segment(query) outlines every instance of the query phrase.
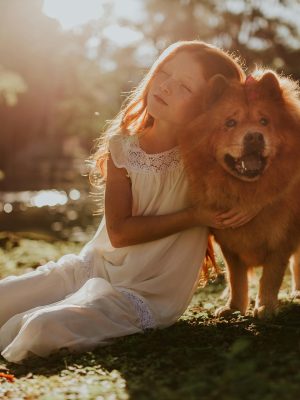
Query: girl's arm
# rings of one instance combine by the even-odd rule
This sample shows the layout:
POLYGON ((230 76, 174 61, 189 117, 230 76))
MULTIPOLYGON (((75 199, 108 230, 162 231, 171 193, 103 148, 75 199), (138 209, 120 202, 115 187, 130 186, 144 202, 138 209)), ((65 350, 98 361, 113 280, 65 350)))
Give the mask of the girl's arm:
POLYGON ((254 217, 258 211, 244 212, 237 209, 233 209, 222 213, 204 209, 200 203, 177 212, 164 215, 152 216, 132 216, 132 198, 131 183, 125 168, 117 168, 110 157, 107 159, 107 176, 105 194, 105 214, 108 234, 111 242, 114 247, 123 247, 155 240, 162 238, 186 229, 198 226, 209 226, 217 229, 236 228, 246 223, 254 217))
POLYGON ((126 176, 127 172, 125 168, 116 168, 110 156, 107 161, 107 176, 105 194, 105 214, 108 234, 111 242, 114 247, 123 247, 155 240, 165 237, 191 227, 199 226, 198 220, 194 216, 193 208, 188 208, 171 214, 155 216, 132 216, 132 195, 130 179, 126 176))

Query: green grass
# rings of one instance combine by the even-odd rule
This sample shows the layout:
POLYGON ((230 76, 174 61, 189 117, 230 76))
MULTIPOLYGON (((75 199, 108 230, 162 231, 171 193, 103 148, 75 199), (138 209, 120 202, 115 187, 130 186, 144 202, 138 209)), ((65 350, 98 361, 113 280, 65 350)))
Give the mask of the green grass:
MULTIPOLYGON (((28 400, 85 399, 153 399, 158 400, 197 399, 242 399, 273 400, 298 399, 300 391, 300 305, 289 300, 289 283, 290 277, 287 273, 281 293, 282 310, 276 318, 265 322, 237 315, 230 321, 215 318, 213 314, 216 308, 225 302, 220 297, 224 288, 222 280, 197 291, 188 309, 176 324, 163 330, 151 330, 143 334, 137 334, 118 339, 113 345, 98 348, 91 352, 79 354, 70 353, 64 349, 44 359, 37 357, 27 360, 21 365, 6 362, 2 357, 0 361, 0 371, 12 373, 17 377, 12 384, 0 378, 0 399, 24 399, 28 400)), ((46 240, 21 238, 17 236, 8 240, 2 237, 0 252, 1 277, 14 273, 19 274, 36 267, 42 261, 44 262, 70 252, 77 253, 83 245, 74 243, 60 242, 50 242, 46 240)), ((251 288, 251 294, 255 294, 258 276, 256 276, 251 288)))

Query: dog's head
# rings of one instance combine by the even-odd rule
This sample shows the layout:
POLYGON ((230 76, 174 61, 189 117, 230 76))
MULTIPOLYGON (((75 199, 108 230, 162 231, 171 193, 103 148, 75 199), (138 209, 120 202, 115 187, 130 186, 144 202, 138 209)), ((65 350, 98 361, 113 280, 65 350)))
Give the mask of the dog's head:
POLYGON ((216 75, 208 82, 203 104, 204 112, 191 123, 189 139, 198 147, 204 146, 221 168, 234 177, 243 181, 255 181, 261 178, 276 158, 287 148, 291 150, 292 146, 300 145, 300 132, 293 132, 295 124, 291 124, 298 118, 292 115, 296 107, 294 103, 289 104, 289 97, 294 89, 291 82, 288 88, 288 79, 282 83, 279 77, 272 71, 258 73, 258 78, 248 77, 244 83, 229 81, 221 75, 216 75))

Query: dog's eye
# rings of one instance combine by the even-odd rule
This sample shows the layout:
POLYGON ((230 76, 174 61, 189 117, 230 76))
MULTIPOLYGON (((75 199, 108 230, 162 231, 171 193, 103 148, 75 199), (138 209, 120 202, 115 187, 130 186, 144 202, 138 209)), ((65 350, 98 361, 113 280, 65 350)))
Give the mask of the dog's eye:
POLYGON ((237 122, 235 119, 230 119, 226 121, 226 126, 228 127, 232 127, 236 126, 237 122))
POLYGON ((268 125, 269 122, 268 119, 267 119, 263 117, 263 118, 260 119, 260 124, 265 126, 268 125))

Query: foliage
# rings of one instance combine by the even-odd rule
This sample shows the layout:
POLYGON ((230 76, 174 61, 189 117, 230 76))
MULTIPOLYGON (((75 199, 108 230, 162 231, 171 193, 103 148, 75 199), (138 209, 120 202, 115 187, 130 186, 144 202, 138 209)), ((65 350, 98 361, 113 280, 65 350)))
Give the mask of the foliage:
POLYGON ((3 172, 0 189, 13 190, 17 180, 26 182, 24 174, 30 179, 35 170, 41 170, 43 164, 47 170, 54 168, 69 150, 68 136, 76 137, 82 152, 74 148, 74 157, 80 157, 81 166, 93 147, 95 139, 101 134, 107 121, 115 116, 127 94, 135 87, 155 58, 172 41, 198 38, 239 54, 251 70, 257 64, 263 64, 296 77, 300 77, 299 61, 300 41, 298 18, 300 6, 298 0, 268 0, 261 2, 254 0, 164 0, 143 0, 144 14, 138 19, 115 18, 109 1, 98 18, 76 30, 62 32, 57 21, 42 14, 42 0, 0 0, 0 41, 1 63, 5 71, 13 71, 15 84, 17 79, 19 93, 21 86, 20 76, 26 82, 27 92, 19 94, 17 104, 12 108, 1 102, 0 107, 1 133, 0 138, 0 168, 3 172), (124 45, 119 44, 105 34, 105 29, 113 24, 139 32, 141 38, 124 45))
POLYGON ((0 102, 2 97, 7 106, 15 106, 17 103, 18 95, 25 92, 27 90, 27 86, 24 80, 20 75, 15 73, 11 71, 5 70, 0 64, 0 102))
MULTIPOLYGON (((262 2, 254 0, 227 0, 223 1, 213 0, 169 0, 162 2, 155 0, 145 0, 145 5, 150 23, 145 35, 146 39, 152 39, 155 46, 161 50, 173 41, 185 39, 199 39, 212 43, 232 52, 238 53, 251 69, 257 64, 266 65, 280 71, 283 69, 287 74, 293 74, 295 78, 300 78, 300 71, 298 62, 300 51, 300 33, 298 19, 300 5, 297 0, 269 0, 262 2)), ((143 30, 141 22, 138 27, 143 30)))
MULTIPOLYGON (((263 322, 249 316, 243 317, 238 314, 231 320, 218 319, 213 316, 214 310, 225 301, 220 296, 225 285, 222 280, 211 284, 196 293, 189 307, 177 323, 170 327, 162 330, 149 330, 142 335, 137 334, 118 339, 112 345, 98 348, 93 351, 80 354, 70 353, 65 349, 44 359, 37 357, 27 360, 22 364, 13 364, 1 359, 0 370, 14 374, 16 378, 13 383, 7 382, 1 377, 0 394, 2 399, 37 399, 41 400, 74 399, 120 399, 191 400, 195 399, 250 400, 273 400, 277 399, 290 400, 297 398, 300 387, 299 335, 300 331, 300 306, 288 300, 290 275, 287 275, 281 294, 282 310, 276 318, 263 322)), ((6 244, 7 250, 3 251, 7 261, 9 257, 16 262, 14 267, 17 274, 36 266, 42 255, 59 257, 67 252, 79 252, 79 245, 59 242, 50 244, 39 240, 29 239, 9 248, 9 240, 6 244), (21 256, 26 252, 25 247, 31 255, 31 262, 28 256, 26 265, 18 265, 21 256)), ((6 270, 4 265, 3 274, 13 273, 13 266, 6 270)), ((251 290, 253 296, 258 278, 257 276, 251 290)))

